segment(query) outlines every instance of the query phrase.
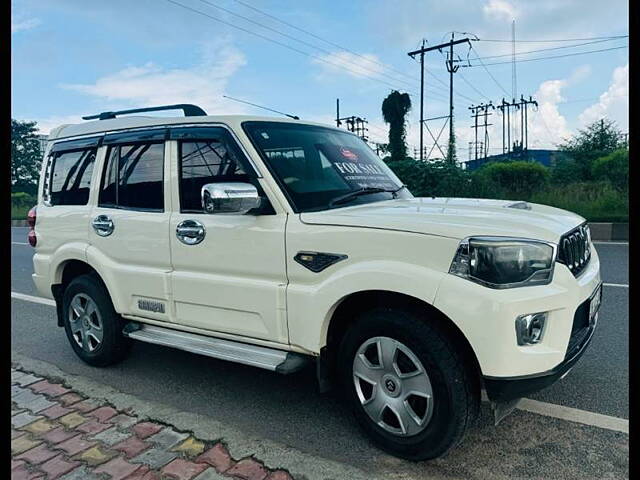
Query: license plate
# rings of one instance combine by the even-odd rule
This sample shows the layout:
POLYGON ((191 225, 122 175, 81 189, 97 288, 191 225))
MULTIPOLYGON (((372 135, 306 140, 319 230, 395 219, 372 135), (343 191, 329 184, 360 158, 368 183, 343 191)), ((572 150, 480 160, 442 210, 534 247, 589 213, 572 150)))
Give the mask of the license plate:
POLYGON ((601 304, 602 294, 602 284, 596 290, 592 296, 590 302, 589 324, 592 325, 596 324, 599 309, 601 304))

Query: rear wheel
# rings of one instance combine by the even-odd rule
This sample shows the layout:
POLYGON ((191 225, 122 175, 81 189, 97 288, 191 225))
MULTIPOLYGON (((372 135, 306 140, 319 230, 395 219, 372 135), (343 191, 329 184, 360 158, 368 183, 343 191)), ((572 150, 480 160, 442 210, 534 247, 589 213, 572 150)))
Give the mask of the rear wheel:
POLYGON ((63 300, 63 315, 65 331, 69 341, 75 353, 85 362, 94 366, 106 366, 116 363, 124 358, 128 351, 130 341, 122 335, 123 321, 114 308, 106 288, 101 280, 94 274, 80 275, 72 281, 64 291, 63 300))
POLYGON ((419 313, 399 308, 378 308, 361 314, 348 331, 341 344, 338 361, 344 391, 358 421, 374 442, 394 455, 413 460, 423 460, 439 457, 461 441, 467 428, 477 417, 479 406, 479 393, 477 385, 463 359, 446 332, 435 323, 421 317, 419 313))

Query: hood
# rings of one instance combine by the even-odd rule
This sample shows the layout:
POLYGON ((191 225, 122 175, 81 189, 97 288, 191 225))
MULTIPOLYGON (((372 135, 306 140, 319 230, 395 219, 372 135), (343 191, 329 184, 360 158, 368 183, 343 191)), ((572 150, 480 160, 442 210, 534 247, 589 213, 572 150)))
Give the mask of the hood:
POLYGON ((491 235, 520 237, 547 241, 557 243, 561 235, 584 222, 582 217, 567 211, 539 204, 501 200, 454 198, 412 198, 384 201, 316 212, 301 213, 301 219, 304 223, 388 229, 449 237, 459 239, 471 236, 491 235))

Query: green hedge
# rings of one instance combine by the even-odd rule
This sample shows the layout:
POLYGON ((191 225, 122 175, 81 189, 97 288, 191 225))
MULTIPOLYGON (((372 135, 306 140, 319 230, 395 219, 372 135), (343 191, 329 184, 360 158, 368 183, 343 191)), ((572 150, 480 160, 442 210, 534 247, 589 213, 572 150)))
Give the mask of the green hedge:
POLYGON ((25 192, 16 192, 11 194, 11 220, 22 220, 26 219, 28 211, 38 202, 36 196, 29 194, 25 192))

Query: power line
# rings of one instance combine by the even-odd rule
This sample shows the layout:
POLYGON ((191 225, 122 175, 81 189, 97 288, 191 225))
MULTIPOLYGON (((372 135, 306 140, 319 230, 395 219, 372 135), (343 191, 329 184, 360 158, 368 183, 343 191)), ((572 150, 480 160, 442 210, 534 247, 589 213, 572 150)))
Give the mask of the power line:
POLYGON ((475 54, 481 65, 482 65, 484 69, 498 87, 508 96, 509 96, 509 94, 506 89, 502 86, 488 69, 482 60, 478 55, 474 47, 471 44, 471 51, 475 54))
MULTIPOLYGON (((276 29, 263 24, 245 16, 236 13, 228 9, 213 3, 207 0, 199 0, 200 2, 223 11, 231 15, 242 19, 246 21, 292 40, 300 43, 308 47, 316 49, 328 55, 333 55, 333 52, 305 41, 276 29)), ((359 64, 357 68, 368 71, 374 74, 386 77, 394 81, 403 83, 407 85, 412 85, 405 80, 401 80, 380 71, 376 71, 359 64)), ((367 57, 360 55, 357 56, 367 59, 367 57)))
MULTIPOLYGON (((604 40, 600 40, 581 43, 576 44, 572 45, 568 45, 546 48, 526 51, 520 52, 516 52, 516 56, 521 55, 525 55, 533 53, 562 49, 571 48, 605 42, 618 39, 608 39, 604 40)), ((505 54, 485 56, 478 58, 486 59, 508 57, 512 55, 510 52, 509 54, 505 54)))
MULTIPOLYGON (((322 57, 299 49, 271 38, 236 25, 213 16, 201 11, 175 1, 176 0, 165 0, 168 2, 185 9, 204 16, 215 21, 250 34, 258 37, 308 57, 313 58, 336 67, 342 68, 358 75, 362 73, 346 67, 346 65, 333 62, 322 57)), ((387 85, 396 90, 398 89, 397 86, 378 78, 366 76, 371 80, 387 85)))
POLYGON ((315 34, 283 20, 275 16, 257 8, 240 0, 233 0, 236 2, 254 11, 270 18, 280 23, 305 34, 328 44, 334 47, 341 49, 372 63, 377 64, 408 78, 414 80, 411 76, 403 72, 376 60, 367 57, 336 43, 319 36, 315 34))
MULTIPOLYGON (((627 34, 623 35, 601 37, 596 37, 561 39, 554 39, 532 40, 517 40, 516 43, 551 43, 560 42, 583 41, 626 38, 630 36, 627 34)), ((510 43, 513 41, 510 39, 486 39, 482 38, 481 41, 488 42, 497 42, 510 43)))
MULTIPOLYGON (((616 50, 621 49, 628 48, 628 44, 624 46, 621 46, 583 52, 579 52, 568 54, 535 58, 533 59, 518 60, 519 63, 560 58, 563 58, 588 54, 616 50)), ((497 65, 510 64, 513 62, 509 61, 510 62, 499 62, 483 64, 483 66, 490 66, 497 65)), ((477 65, 461 65, 466 68, 473 67, 477 67, 477 65)))

